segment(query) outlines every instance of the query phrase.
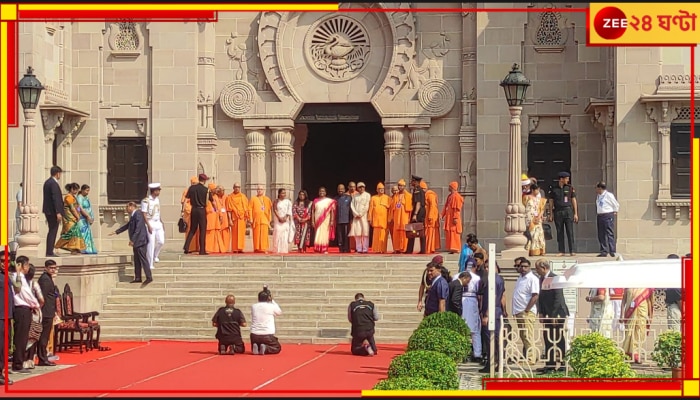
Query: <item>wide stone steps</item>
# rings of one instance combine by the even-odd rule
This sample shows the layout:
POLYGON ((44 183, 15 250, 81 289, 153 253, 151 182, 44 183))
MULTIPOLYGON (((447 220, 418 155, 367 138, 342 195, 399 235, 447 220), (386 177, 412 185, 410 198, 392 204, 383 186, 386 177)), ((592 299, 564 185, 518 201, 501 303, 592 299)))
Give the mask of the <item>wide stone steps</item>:
MULTIPOLYGON (((217 300, 213 300, 207 304, 196 303, 194 304, 179 304, 161 303, 141 304, 125 302, 121 303, 114 303, 111 299, 109 303, 105 304, 104 309, 100 316, 101 320, 115 318, 112 313, 115 312, 144 312, 154 314, 161 312, 173 312, 177 313, 194 312, 203 312, 207 315, 212 314, 222 305, 223 296, 217 300)), ((335 314, 346 313, 349 302, 345 302, 343 298, 343 303, 339 302, 311 303, 312 302, 300 303, 290 303, 286 302, 281 305, 284 313, 296 311, 309 313, 309 320, 314 318, 315 313, 324 313, 335 314)), ((397 303, 381 303, 373 300, 377 306, 380 314, 401 312, 406 313, 416 312, 417 297, 413 297, 411 301, 407 298, 397 299, 397 303)), ((250 312, 250 305, 256 302, 250 297, 250 301, 237 303, 237 305, 247 316, 250 312)))
MULTIPOLYGON (((417 288, 421 280, 417 279, 406 282, 398 282, 391 280, 384 282, 369 281, 365 282, 350 281, 342 282, 331 281, 323 282, 312 280, 303 281, 296 278, 292 281, 280 281, 254 282, 239 280, 217 280, 212 282, 209 276, 209 281, 201 280, 189 280, 185 277, 175 277, 183 280, 168 281, 155 281, 148 285, 147 290, 149 294, 157 294, 161 291, 174 290, 190 290, 229 289, 241 288, 261 290, 266 283, 273 294, 288 288, 302 288, 312 291, 323 289, 353 290, 357 293, 358 289, 367 290, 400 289, 417 288)), ((144 291, 139 285, 124 283, 118 283, 116 290, 133 292, 144 291)))
MULTIPOLYGON (((103 323, 107 321, 111 322, 132 319, 161 319, 202 320, 209 322, 216 310, 206 311, 201 310, 187 311, 171 311, 125 310, 109 310, 110 319, 100 321, 103 323)), ((343 307, 337 307, 333 310, 310 312, 307 310, 289 310, 285 307, 283 314, 280 318, 280 321, 287 321, 310 320, 310 316, 320 320, 333 320, 334 323, 340 321, 344 324, 348 324, 344 312, 348 310, 343 307)), ((410 311, 405 311, 379 312, 380 318, 380 324, 385 324, 397 322, 414 321, 420 321, 423 315, 417 312, 415 308, 410 311)), ((250 308, 243 307, 241 310, 246 318, 250 321, 250 308)))

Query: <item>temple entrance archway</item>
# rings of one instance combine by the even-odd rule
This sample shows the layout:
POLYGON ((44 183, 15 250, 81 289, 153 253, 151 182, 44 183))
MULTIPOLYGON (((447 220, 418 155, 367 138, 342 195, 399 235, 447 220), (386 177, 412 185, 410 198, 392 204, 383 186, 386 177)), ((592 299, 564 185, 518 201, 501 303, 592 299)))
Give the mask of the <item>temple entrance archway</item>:
POLYGON ((313 199, 316 195, 320 186, 325 186, 331 196, 335 195, 337 185, 341 183, 346 184, 350 181, 366 183, 368 191, 374 193, 376 184, 385 180, 384 130, 379 117, 370 104, 310 104, 305 106, 296 121, 307 125, 307 136, 301 151, 301 188, 305 189, 313 199))

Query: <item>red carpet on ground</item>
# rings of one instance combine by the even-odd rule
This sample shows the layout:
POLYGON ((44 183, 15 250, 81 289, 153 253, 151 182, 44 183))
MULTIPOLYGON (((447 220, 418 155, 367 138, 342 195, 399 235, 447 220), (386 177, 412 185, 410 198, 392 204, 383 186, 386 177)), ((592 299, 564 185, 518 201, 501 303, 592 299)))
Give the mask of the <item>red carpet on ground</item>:
MULTIPOLYGON (((258 356, 251 355, 249 345, 246 353, 233 356, 221 356, 216 353, 216 342, 184 342, 154 341, 135 344, 106 343, 115 355, 103 358, 87 359, 75 366, 20 381, 8 388, 7 396, 16 397, 52 396, 110 397, 137 396, 160 397, 166 394, 170 397, 188 397, 198 395, 208 397, 274 397, 278 396, 311 397, 321 396, 346 397, 359 397, 362 390, 371 389, 378 380, 385 378, 390 359, 403 352, 405 345, 380 345, 376 357, 359 357, 349 354, 349 344, 329 345, 283 345, 282 354, 258 356), (303 393, 306 389, 319 392, 314 394, 303 393), (348 393, 331 393, 342 389, 348 393), (44 393, 29 393, 38 389, 44 393), (76 390, 84 393, 68 394, 76 390), (206 391, 220 391, 220 393, 206 393, 206 391), (115 353, 116 348, 125 349, 115 353), (298 393, 283 393, 290 390, 298 393)), ((63 352, 59 364, 65 364, 63 352)))

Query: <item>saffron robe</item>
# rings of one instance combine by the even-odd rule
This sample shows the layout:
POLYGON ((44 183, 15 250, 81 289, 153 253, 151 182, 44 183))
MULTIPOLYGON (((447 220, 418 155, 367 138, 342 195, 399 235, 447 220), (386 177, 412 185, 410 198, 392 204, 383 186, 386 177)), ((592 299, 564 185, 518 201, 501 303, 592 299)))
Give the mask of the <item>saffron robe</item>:
POLYGON ((241 192, 237 193, 231 193, 226 198, 226 209, 229 216, 229 222, 231 226, 230 243, 232 252, 242 252, 245 247, 245 235, 247 226, 247 222, 251 220, 250 215, 249 202, 247 196, 241 192))
POLYGON ((386 253, 387 251, 389 227, 389 212, 391 205, 391 197, 385 194, 378 194, 371 197, 368 213, 368 219, 373 230, 372 243, 371 248, 373 253, 386 253))
POLYGON ((408 240, 406 236, 405 226, 411 221, 411 214, 413 210, 412 205, 412 194, 404 190, 405 191, 397 193, 393 196, 390 211, 390 219, 393 224, 392 241, 392 245, 394 252, 405 252, 408 244, 408 240))
POLYGON ((251 217, 253 232, 253 247, 255 252, 267 252, 269 248, 269 235, 272 213, 272 201, 266 196, 262 195, 253 197, 250 202, 251 217))

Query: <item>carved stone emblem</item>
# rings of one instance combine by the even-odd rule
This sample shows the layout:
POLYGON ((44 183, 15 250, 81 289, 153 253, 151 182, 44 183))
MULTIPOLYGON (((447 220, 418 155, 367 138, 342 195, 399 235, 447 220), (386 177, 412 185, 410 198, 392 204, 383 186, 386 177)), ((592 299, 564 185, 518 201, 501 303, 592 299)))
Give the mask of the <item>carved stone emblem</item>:
POLYGON ((305 39, 305 50, 308 62, 313 66, 313 70, 324 79, 337 82, 350 80, 357 76, 364 68, 368 62, 368 56, 370 52, 370 45, 369 36, 363 26, 357 21, 346 16, 334 16, 322 20, 312 26, 305 39))
POLYGON ((446 81, 441 79, 431 79, 421 85, 418 92, 418 100, 421 107, 429 113, 436 117, 442 117, 451 111, 455 103, 455 92, 451 85, 446 81))
POLYGON ((222 91, 220 97, 220 105, 225 114, 232 118, 237 118, 248 113, 254 105, 256 98, 256 92, 254 87, 249 82, 238 80, 227 84, 222 91))

